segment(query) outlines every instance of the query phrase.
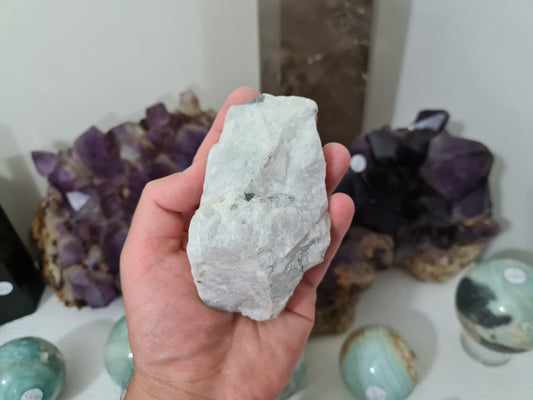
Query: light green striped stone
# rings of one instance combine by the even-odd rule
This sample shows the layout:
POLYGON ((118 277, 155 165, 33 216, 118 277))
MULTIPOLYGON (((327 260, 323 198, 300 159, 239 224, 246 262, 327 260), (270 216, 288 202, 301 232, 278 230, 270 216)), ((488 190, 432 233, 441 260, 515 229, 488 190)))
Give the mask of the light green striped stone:
POLYGON ((106 369, 113 381, 122 387, 126 387, 129 383, 133 375, 134 369, 133 355, 130 348, 126 320, 123 316, 113 327, 109 335, 105 346, 104 355, 104 361, 106 369))
POLYGON ((347 338, 342 347, 340 358, 340 369, 343 380, 350 393, 358 400, 403 400, 412 392, 416 384, 416 373, 412 365, 415 355, 402 338, 389 328, 382 326, 368 326, 355 331, 347 338))
POLYGON ((64 358, 58 349, 52 344, 42 339, 34 337, 24 337, 9 342, 0 347, 0 400, 55 400, 59 394, 63 386, 65 371, 64 358))

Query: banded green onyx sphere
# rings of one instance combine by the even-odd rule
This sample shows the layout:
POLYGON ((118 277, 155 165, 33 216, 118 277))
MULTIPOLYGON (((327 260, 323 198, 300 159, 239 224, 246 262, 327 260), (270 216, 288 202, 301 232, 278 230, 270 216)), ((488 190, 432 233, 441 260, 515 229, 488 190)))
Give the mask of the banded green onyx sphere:
POLYGON ((108 373, 115 383, 121 386, 126 387, 129 383, 133 375, 134 369, 133 355, 130 348, 126 320, 125 315, 114 325, 109 335, 105 345, 104 356, 104 361, 106 369, 108 373))
POLYGON ((55 400, 61 391, 64 382, 65 370, 64 358, 58 348, 49 342, 35 337, 25 337, 10 341, 0 347, 0 400, 55 400))
POLYGON ((476 343, 493 352, 510 354, 528 351, 533 349, 533 267, 516 260, 508 259, 495 259, 475 264, 464 276, 457 287, 455 300, 457 315, 465 331, 472 342, 463 342, 466 351, 480 362, 490 365, 502 364, 505 360, 493 362, 483 359, 483 355, 477 354, 475 349, 476 343))
POLYGON ((343 344, 340 356, 340 369, 343 380, 348 390, 356 400, 402 400, 407 398, 416 385, 417 375, 413 364, 415 355, 403 338, 386 326, 368 326, 357 330, 350 334, 343 344))

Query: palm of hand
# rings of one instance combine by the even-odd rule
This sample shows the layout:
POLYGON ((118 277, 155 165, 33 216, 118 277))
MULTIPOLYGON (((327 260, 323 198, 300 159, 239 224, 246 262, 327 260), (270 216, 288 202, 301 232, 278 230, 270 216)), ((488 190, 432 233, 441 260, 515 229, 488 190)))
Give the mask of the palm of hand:
MULTIPOLYGON (((127 298, 128 325, 133 327, 130 332, 130 342, 138 371, 151 380, 158 380, 171 383, 179 389, 185 383, 193 381, 197 389, 184 388, 190 394, 201 398, 207 393, 217 393, 220 398, 237 398, 236 393, 242 392, 242 398, 274 398, 283 388, 284 383, 288 380, 312 326, 312 320, 287 310, 278 319, 260 323, 238 314, 230 314, 209 309, 199 300, 190 272, 190 267, 185 250, 177 238, 158 238, 157 241, 129 253, 123 262, 130 264, 141 263, 154 273, 144 285, 143 296, 137 294, 134 299, 127 298), (247 383, 254 381, 251 388, 247 383)), ((129 287, 123 288, 127 296, 129 287)), ((129 285, 131 281, 125 280, 124 284, 129 285)))
MULTIPOLYGON (((121 276, 130 342, 135 361, 135 374, 126 398, 235 399, 273 399, 281 392, 300 356, 313 324, 316 289, 348 226, 353 212, 353 203, 344 195, 333 195, 329 201, 329 210, 332 221, 332 242, 323 264, 308 271, 281 316, 274 320, 258 322, 242 316, 213 310, 205 306, 199 298, 194 284, 186 251, 188 225, 200 199, 207 156, 210 147, 218 141, 227 109, 233 104, 241 104, 258 94, 250 89, 240 89, 232 94, 219 114, 211 131, 199 150, 194 163, 186 172, 151 182, 147 185, 137 208, 121 259, 121 276)), ((345 171, 348 160, 346 153, 338 144, 324 149, 328 170, 326 184, 330 193, 345 171)))

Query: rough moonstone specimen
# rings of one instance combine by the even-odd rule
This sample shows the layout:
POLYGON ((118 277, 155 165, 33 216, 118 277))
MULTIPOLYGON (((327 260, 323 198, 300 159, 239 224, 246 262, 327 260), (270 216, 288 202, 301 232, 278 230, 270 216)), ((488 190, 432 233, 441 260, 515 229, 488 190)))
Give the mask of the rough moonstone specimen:
POLYGON ((115 383, 123 387, 127 387, 134 373, 134 368, 133 355, 130 348, 128 334, 126 319, 124 316, 114 325, 109 335, 105 345, 104 356, 104 362, 106 370, 115 383))
POLYGON ((34 337, 24 337, 9 342, 0 347, 0 400, 55 400, 59 394, 63 386, 65 371, 64 358, 58 349, 52 344, 42 339, 34 337))
POLYGON ((195 283, 201 299, 210 307, 229 312, 239 312, 256 320, 265 320, 277 317, 284 308, 305 271, 321 262, 330 241, 330 223, 325 185, 325 162, 316 126, 317 105, 313 100, 299 97, 272 96, 265 94, 243 105, 234 106, 228 111, 220 141, 212 149, 209 155, 203 192, 199 209, 191 220, 187 250, 195 283))
POLYGON ((456 291, 456 308, 459 319, 467 333, 480 344, 493 351, 504 353, 518 353, 533 350, 533 267, 512 259, 495 259, 476 264, 461 280, 456 291))
POLYGON ((347 388, 355 399, 384 400, 405 400, 413 390, 417 381, 417 374, 413 364, 415 355, 403 338, 391 329, 384 326, 368 326, 353 332, 345 341, 342 347, 340 357, 340 369, 343 380, 347 388))

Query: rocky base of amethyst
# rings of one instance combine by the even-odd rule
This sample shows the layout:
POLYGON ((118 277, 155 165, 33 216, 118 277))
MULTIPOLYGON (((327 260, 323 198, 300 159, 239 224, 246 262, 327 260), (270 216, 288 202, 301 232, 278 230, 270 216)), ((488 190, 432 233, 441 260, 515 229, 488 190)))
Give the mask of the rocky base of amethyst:
POLYGON ((315 319, 312 335, 343 333, 352 327, 355 317, 355 307, 361 293, 371 286, 375 279, 376 274, 374 266, 388 266, 392 262, 393 250, 393 243, 391 238, 386 235, 380 235, 359 227, 352 227, 348 233, 318 290, 315 319))
POLYGON ((463 246, 455 245, 448 249, 441 249, 433 246, 423 250, 418 250, 416 254, 409 254, 409 250, 403 254, 400 251, 395 261, 397 266, 404 268, 420 280, 437 283, 443 283, 457 275, 471 264, 478 257, 482 250, 482 244, 472 244, 463 246))
POLYGON ((157 104, 147 109, 145 118, 138 123, 124 123, 104 133, 93 126, 76 139, 72 148, 56 153, 38 151, 31 153, 37 170, 49 183, 46 197, 39 206, 32 227, 33 236, 37 243, 44 274, 50 286, 65 305, 74 306, 104 307, 120 294, 119 258, 135 208, 145 185, 149 181, 181 171, 190 165, 197 150, 213 122, 215 113, 211 111, 205 112, 200 109, 196 96, 191 91, 181 94, 179 109, 175 112, 168 112, 163 104, 157 104))

